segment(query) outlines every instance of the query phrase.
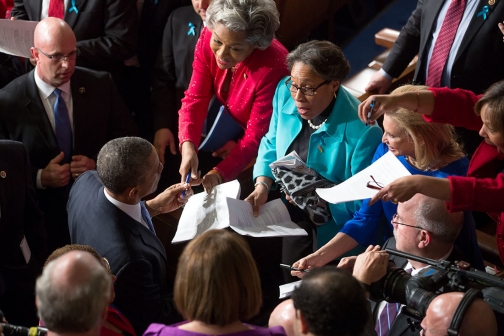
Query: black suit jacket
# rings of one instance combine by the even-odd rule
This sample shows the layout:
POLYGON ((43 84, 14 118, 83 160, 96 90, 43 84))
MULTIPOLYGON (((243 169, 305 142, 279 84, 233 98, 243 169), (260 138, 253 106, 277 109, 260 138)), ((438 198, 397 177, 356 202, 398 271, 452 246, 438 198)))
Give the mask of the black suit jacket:
MULTIPOLYGON (((78 14, 74 11, 70 12, 70 7, 66 10, 64 19, 74 31, 77 41, 77 46, 81 53, 77 61, 77 65, 97 70, 108 71, 115 76, 120 74, 120 68, 122 61, 129 58, 135 54, 137 46, 138 32, 138 15, 135 1, 131 0, 75 0, 75 5, 78 10, 78 14)), ((15 0, 11 16, 23 20, 39 21, 41 17, 42 0, 15 0)))
POLYGON ((72 244, 79 244, 90 245, 109 261, 112 271, 117 277, 115 284, 116 299, 114 303, 126 316, 132 324, 138 335, 142 334, 151 322, 170 323, 169 318, 170 307, 165 300, 168 290, 166 282, 166 254, 163 246, 155 234, 111 203, 104 195, 104 187, 99 179, 96 171, 90 171, 81 175, 72 187, 68 204, 69 225, 72 244))
POLYGON ((26 326, 36 322, 34 299, 35 281, 47 256, 47 238, 43 222, 43 215, 37 205, 34 188, 32 182, 29 162, 25 148, 22 143, 6 140, 0 140, 0 306, 10 323, 26 326), (31 253, 31 259, 27 265, 19 246, 25 236, 31 253))
MULTIPOLYGON (((504 49, 503 36, 498 27, 498 23, 504 19, 504 1, 496 0, 494 5, 489 5, 489 0, 480 0, 462 41, 454 62, 451 73, 451 87, 470 90, 478 94, 482 93, 492 84, 504 78, 504 49), (482 10, 483 6, 488 6, 490 10, 485 21, 478 13, 482 10)), ((425 82, 426 63, 430 46, 432 41, 431 37, 434 30, 439 12, 444 2, 439 0, 418 0, 417 6, 403 28, 383 67, 386 72, 394 77, 398 77, 415 55, 419 54, 419 59, 415 70, 414 81, 421 84, 425 82)))
POLYGON ((162 128, 170 128, 176 137, 178 125, 178 111, 181 105, 181 101, 188 86, 192 75, 192 65, 194 58, 194 50, 204 24, 201 19, 192 6, 185 6, 174 10, 169 17, 164 30, 162 43, 157 60, 156 65, 152 72, 151 81, 152 90, 151 97, 153 109, 154 123, 155 130, 162 128), (194 25, 194 35, 188 33, 190 29, 189 24, 194 25))
MULTIPOLYGON (((114 138, 136 134, 136 127, 128 110, 119 95, 111 79, 109 74, 77 67, 71 79, 71 86, 73 105, 74 144, 73 149, 73 155, 84 155, 96 160, 98 152, 105 143, 114 138)), ((34 71, 30 72, 16 79, 0 91, 0 139, 8 139, 22 142, 26 147, 32 167, 32 176, 34 183, 38 169, 44 169, 51 160, 60 153, 55 135, 44 108, 34 78, 34 71)), ((70 185, 66 187, 37 190, 37 195, 42 209, 46 215, 45 222, 49 237, 49 248, 52 250, 62 244, 68 243, 68 232, 66 206, 70 185)))

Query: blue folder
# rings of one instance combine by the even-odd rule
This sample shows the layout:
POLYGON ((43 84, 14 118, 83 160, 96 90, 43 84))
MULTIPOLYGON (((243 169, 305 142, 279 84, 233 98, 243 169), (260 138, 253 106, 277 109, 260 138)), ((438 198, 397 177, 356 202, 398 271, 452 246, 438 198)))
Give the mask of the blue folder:
POLYGON ((235 121, 225 107, 221 106, 213 124, 210 130, 204 140, 200 145, 198 151, 214 152, 223 146, 227 141, 236 139, 244 129, 235 121))

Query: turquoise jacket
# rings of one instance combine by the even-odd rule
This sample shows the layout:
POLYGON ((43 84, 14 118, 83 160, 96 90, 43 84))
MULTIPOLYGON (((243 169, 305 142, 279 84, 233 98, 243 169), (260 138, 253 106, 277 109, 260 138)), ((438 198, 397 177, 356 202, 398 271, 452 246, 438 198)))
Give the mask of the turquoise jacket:
MULTIPOLYGON (((382 131, 378 126, 369 127, 362 123, 358 117, 357 112, 359 101, 340 85, 334 107, 326 123, 311 135, 306 164, 328 180, 339 184, 370 165, 376 148, 381 141, 382 131)), ((262 139, 253 173, 254 179, 259 176, 266 176, 274 180, 269 164, 286 155, 289 147, 302 129, 302 119, 299 114, 289 91, 284 84, 286 77, 278 83, 273 101, 273 112, 268 132, 262 139)), ((326 239, 319 234, 319 246, 331 239, 361 206, 361 201, 336 204, 329 204, 334 222, 330 221, 321 227, 330 226, 330 230, 323 234, 326 239)))

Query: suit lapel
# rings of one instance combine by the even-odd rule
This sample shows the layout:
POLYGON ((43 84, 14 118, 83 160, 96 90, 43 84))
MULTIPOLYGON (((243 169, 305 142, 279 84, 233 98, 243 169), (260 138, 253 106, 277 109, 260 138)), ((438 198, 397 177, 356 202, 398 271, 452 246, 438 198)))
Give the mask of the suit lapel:
POLYGON ((147 245, 158 251, 163 258, 166 264, 166 253, 160 239, 141 223, 136 221, 105 198, 103 187, 101 187, 98 194, 99 199, 99 203, 107 216, 108 216, 121 227, 129 231, 133 235, 139 237, 138 242, 142 241, 144 245, 147 245))
MULTIPOLYGON (((10 189, 11 183, 8 183, 8 179, 12 177, 9 170, 9 163, 3 160, 4 156, 0 155, 0 172, 5 172, 5 178, 0 178, 0 228, 3 221, 2 219, 6 219, 9 218, 9 208, 1 205, 6 205, 7 203, 8 195, 10 195, 12 191, 10 189)), ((1 154, 1 148, 0 153, 1 154)))
POLYGON ((424 4, 422 10, 422 17, 425 17, 424 21, 421 22, 422 27, 426 27, 429 31, 424 32, 422 28, 422 35, 421 33, 422 38, 420 48, 419 50, 426 50, 426 43, 430 38, 434 29, 434 25, 437 20, 440 11, 445 1, 437 0, 433 1, 429 1, 428 4, 424 4))
POLYGON ((65 13, 64 19, 71 28, 74 28, 77 20, 79 16, 81 10, 84 6, 85 0, 69 0, 68 3, 68 7, 65 13), (75 10, 73 7, 75 4, 75 10))
MULTIPOLYGON (((455 64, 468 46, 469 46, 473 38, 485 23, 489 21, 487 16, 487 21, 481 16, 478 17, 478 13, 480 13, 485 5, 489 7, 489 11, 486 16, 492 15, 493 10, 498 4, 500 0, 495 0, 495 4, 490 6, 488 3, 488 0, 480 0, 475 12, 470 22, 460 46, 454 61, 455 64)), ((498 28, 496 25, 495 29, 498 30, 498 28)))
POLYGON ((59 147, 53 129, 47 116, 47 114, 41 100, 34 78, 34 70, 28 74, 28 77, 26 83, 26 90, 25 95, 27 99, 25 106, 27 112, 30 116, 37 127, 48 148, 57 150, 56 156, 59 152, 59 147))

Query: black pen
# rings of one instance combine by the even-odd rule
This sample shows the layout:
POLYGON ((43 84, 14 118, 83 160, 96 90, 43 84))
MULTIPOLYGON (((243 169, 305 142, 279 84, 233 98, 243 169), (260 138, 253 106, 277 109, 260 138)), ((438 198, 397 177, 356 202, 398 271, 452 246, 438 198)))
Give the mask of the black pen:
POLYGON ((371 119, 372 112, 375 105, 375 98, 373 98, 370 104, 370 109, 367 115, 368 123, 366 123, 366 126, 371 122, 370 117, 371 119))
POLYGON ((297 268, 284 264, 280 264, 280 267, 282 268, 291 269, 289 270, 294 271, 305 272, 303 273, 309 272, 309 271, 305 269, 301 270, 297 268))

